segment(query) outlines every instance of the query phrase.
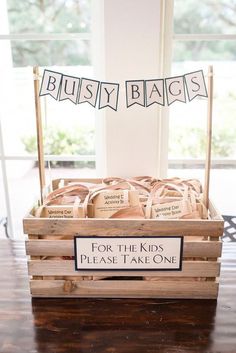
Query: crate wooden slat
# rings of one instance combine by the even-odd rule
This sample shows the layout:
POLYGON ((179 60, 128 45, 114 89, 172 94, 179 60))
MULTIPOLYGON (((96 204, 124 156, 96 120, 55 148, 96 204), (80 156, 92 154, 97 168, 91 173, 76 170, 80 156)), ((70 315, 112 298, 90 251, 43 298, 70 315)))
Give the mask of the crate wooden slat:
MULTIPOLYGON (((74 244, 72 240, 38 240, 30 240, 26 241, 26 251, 27 255, 36 256, 74 256, 74 244)), ((221 255, 222 245, 221 241, 207 241, 201 242, 187 241, 184 242, 183 255, 185 257, 218 257, 221 255)))
MULTIPOLYGON (((114 219, 84 219, 38 218, 34 217, 33 212, 24 218, 24 233, 29 234, 29 238, 26 242, 26 251, 30 258, 28 263, 29 273, 31 277, 30 285, 32 297, 95 297, 172 298, 197 298, 202 299, 217 298, 218 288, 218 278, 220 271, 220 263, 218 259, 221 255, 222 244, 220 238, 223 233, 223 220, 211 201, 209 205, 210 216, 209 220, 164 220, 146 219, 142 220, 114 219), (156 236, 184 235, 183 260, 182 271, 74 271, 74 260, 60 257, 73 256, 74 252, 73 239, 76 234, 83 236, 89 235, 98 236, 156 236)), ((79 181, 99 183, 101 179, 66 179, 65 183, 79 181)), ((53 180, 53 189, 58 187, 59 180, 53 180)))
POLYGON ((32 295, 38 297, 92 297, 121 298, 184 298, 211 299, 217 297, 218 289, 218 284, 214 282, 184 282, 182 281, 177 283, 170 281, 171 282, 139 281, 126 281, 118 280, 108 281, 104 280, 96 281, 77 281, 72 283, 68 290, 66 290, 67 285, 67 281, 61 280, 54 281, 50 280, 31 280, 30 285, 32 295))
POLYGON ((30 234, 52 235, 56 234, 61 235, 65 234, 70 235, 74 235, 78 233, 81 235, 118 235, 116 236, 127 234, 131 236, 144 235, 169 235, 178 234, 196 236, 205 236, 218 237, 222 235, 223 228, 221 220, 162 220, 148 219, 144 220, 112 219, 59 219, 29 218, 24 220, 24 229, 25 233, 30 234))
MULTIPOLYGON (((217 261, 187 261, 183 262, 183 266, 182 271, 102 271, 98 270, 94 271, 94 276, 156 276, 161 277, 165 276, 180 277, 216 277, 219 275, 220 265, 217 261)), ((29 263, 29 275, 46 276, 84 276, 91 274, 87 271, 81 271, 77 272, 74 268, 74 260, 30 260, 29 263)))

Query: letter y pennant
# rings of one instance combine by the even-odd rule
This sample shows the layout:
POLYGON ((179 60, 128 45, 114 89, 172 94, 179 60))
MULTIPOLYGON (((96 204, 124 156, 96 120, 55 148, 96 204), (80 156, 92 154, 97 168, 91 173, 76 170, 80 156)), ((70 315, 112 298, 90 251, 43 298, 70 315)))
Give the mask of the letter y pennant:
POLYGON ((119 94, 119 84, 115 83, 101 82, 100 90, 99 109, 106 108, 104 107, 109 107, 114 110, 117 111, 118 102, 119 94))

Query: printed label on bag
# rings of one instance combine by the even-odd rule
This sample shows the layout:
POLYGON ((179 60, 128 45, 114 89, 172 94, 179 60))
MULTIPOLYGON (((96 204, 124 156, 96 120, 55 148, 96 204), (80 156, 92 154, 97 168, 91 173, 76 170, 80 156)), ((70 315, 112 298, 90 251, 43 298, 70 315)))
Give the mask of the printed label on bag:
POLYGON ((44 210, 43 215, 48 218, 72 218, 73 216, 73 207, 61 206, 48 206, 44 208, 44 210))
MULTIPOLYGON (((73 206, 55 205, 57 206, 48 206, 44 207, 42 214, 43 217, 52 218, 72 218, 74 217, 73 210, 73 206)), ((83 210, 80 206, 78 209, 77 207, 77 217, 82 218, 83 216, 83 210)))
POLYGON ((159 236, 145 237, 140 236, 136 237, 126 236, 76 236, 74 240, 75 266, 76 271, 85 270, 168 270, 177 271, 182 269, 182 260, 183 238, 182 236, 159 236))
POLYGON ((182 200, 180 201, 176 201, 168 203, 152 205, 151 218, 171 218, 171 219, 175 218, 179 218, 189 213, 190 213, 190 208, 188 202, 183 202, 182 200))
POLYGON ((138 195, 137 191, 121 190, 113 190, 115 191, 102 192, 96 196, 96 197, 93 202, 94 204, 94 217, 97 218, 108 218, 112 216, 113 214, 122 209, 130 206, 134 206, 138 205, 138 195))

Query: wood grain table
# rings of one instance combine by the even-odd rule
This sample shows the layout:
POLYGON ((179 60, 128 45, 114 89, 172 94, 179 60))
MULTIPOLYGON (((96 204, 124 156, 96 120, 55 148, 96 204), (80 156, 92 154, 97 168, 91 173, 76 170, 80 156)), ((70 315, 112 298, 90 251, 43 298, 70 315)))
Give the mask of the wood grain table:
POLYGON ((236 352, 236 243, 225 243, 223 249, 222 265, 219 296, 218 301, 212 300, 206 300, 114 299, 31 299, 29 292, 28 283, 25 251, 23 242, 11 242, 7 240, 0 240, 0 353, 65 353, 154 353, 159 352, 170 353, 179 352, 190 353, 195 352, 203 353, 207 352, 211 353, 236 352))

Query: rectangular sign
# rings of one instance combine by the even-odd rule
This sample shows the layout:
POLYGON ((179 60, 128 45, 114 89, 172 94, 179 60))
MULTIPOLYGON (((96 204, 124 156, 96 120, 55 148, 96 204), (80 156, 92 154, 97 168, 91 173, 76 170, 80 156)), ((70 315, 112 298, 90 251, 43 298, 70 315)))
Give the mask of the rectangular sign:
POLYGON ((74 240, 75 266, 75 271, 86 270, 111 270, 156 270, 181 271, 182 267, 183 236, 140 236, 136 237, 126 236, 75 236, 74 240))

